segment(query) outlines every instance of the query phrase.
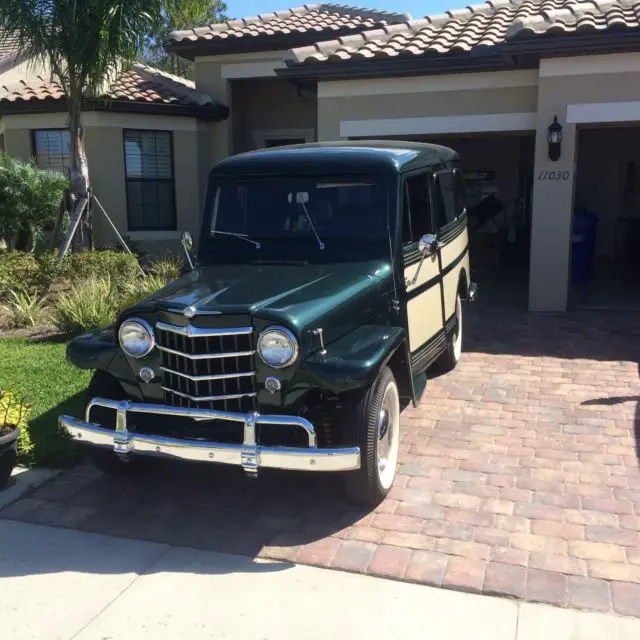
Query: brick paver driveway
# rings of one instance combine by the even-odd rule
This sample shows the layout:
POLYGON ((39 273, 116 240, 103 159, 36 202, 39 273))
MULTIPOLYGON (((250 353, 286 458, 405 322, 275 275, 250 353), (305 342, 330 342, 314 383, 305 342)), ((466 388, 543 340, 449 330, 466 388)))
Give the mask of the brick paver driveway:
POLYGON ((518 312, 499 312, 478 307, 467 313, 465 356, 455 373, 432 380, 421 406, 404 414, 399 476, 389 499, 371 514, 341 502, 337 477, 266 473, 255 483, 234 469, 162 466, 140 479, 110 479, 84 465, 63 475, 1 512, 2 517, 320 565, 481 592, 504 594, 562 605, 640 616, 640 476, 636 454, 637 406, 640 399, 640 318, 636 315, 608 314, 529 315, 518 312))

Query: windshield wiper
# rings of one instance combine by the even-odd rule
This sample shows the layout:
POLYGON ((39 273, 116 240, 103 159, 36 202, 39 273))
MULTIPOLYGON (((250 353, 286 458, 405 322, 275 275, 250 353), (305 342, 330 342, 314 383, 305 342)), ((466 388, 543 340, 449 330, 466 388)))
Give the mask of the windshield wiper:
POLYGON ((212 230, 211 234, 217 235, 221 235, 228 236, 240 239, 252 244, 256 247, 257 250, 261 248, 260 242, 250 239, 247 235, 231 232, 227 232, 216 230, 212 230))
POLYGON ((304 202, 299 202, 305 214, 311 228, 318 242, 320 251, 324 250, 325 246, 321 240, 317 232, 310 215, 304 202))

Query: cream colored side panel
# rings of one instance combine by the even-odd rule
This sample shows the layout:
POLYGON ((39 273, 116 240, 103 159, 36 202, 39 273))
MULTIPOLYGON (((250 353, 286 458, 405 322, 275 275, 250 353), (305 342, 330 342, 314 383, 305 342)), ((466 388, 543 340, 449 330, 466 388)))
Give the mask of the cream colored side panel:
MULTIPOLYGON (((447 273, 443 280, 445 304, 445 320, 450 318, 453 314, 455 310, 455 305, 460 273, 462 269, 466 270, 467 276, 469 276, 469 256, 467 252, 464 258, 451 272, 447 273)), ((447 267, 456 260, 468 245, 468 233, 466 228, 460 235, 453 240, 442 247, 441 251, 443 272, 446 271, 447 267)))
MULTIPOLYGON (((408 301, 407 306, 409 337, 410 351, 414 352, 443 328, 443 322, 442 318, 440 285, 437 281, 433 286, 414 298, 408 301)), ((439 266, 437 256, 425 259, 422 265, 418 279, 415 284, 407 288, 407 294, 439 275, 439 266)), ((419 263, 414 263, 403 270, 405 279, 414 279, 419 263)))

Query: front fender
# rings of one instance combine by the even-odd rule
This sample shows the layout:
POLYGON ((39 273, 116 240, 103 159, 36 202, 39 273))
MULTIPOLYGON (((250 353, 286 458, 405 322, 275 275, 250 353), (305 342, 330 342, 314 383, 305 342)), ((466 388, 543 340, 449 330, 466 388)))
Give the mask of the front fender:
POLYGON ((310 386, 326 390, 338 394, 369 385, 375 379, 381 366, 387 362, 396 350, 406 340, 406 333, 403 328, 390 326, 364 325, 333 342, 327 347, 325 356, 317 352, 305 360, 301 368, 310 386))
POLYGON ((108 370, 110 364, 119 351, 119 347, 115 341, 113 324, 104 328, 82 334, 72 339, 67 346, 67 358, 70 363, 81 369, 97 369, 108 370))

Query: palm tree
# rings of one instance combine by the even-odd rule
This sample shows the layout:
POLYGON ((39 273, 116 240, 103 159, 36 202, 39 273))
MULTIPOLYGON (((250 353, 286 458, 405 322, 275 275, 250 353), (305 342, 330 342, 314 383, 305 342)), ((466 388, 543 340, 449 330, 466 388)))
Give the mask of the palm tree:
POLYGON ((66 97, 71 145, 70 195, 74 205, 68 229, 60 247, 61 256, 66 252, 83 213, 88 196, 89 172, 84 143, 84 134, 81 115, 86 98, 100 95, 109 81, 128 63, 133 61, 143 49, 144 40, 174 7, 190 6, 205 12, 211 4, 210 0, 3 0, 0 4, 0 46, 6 40, 35 64, 44 62, 51 70, 52 78, 59 83, 66 97))

